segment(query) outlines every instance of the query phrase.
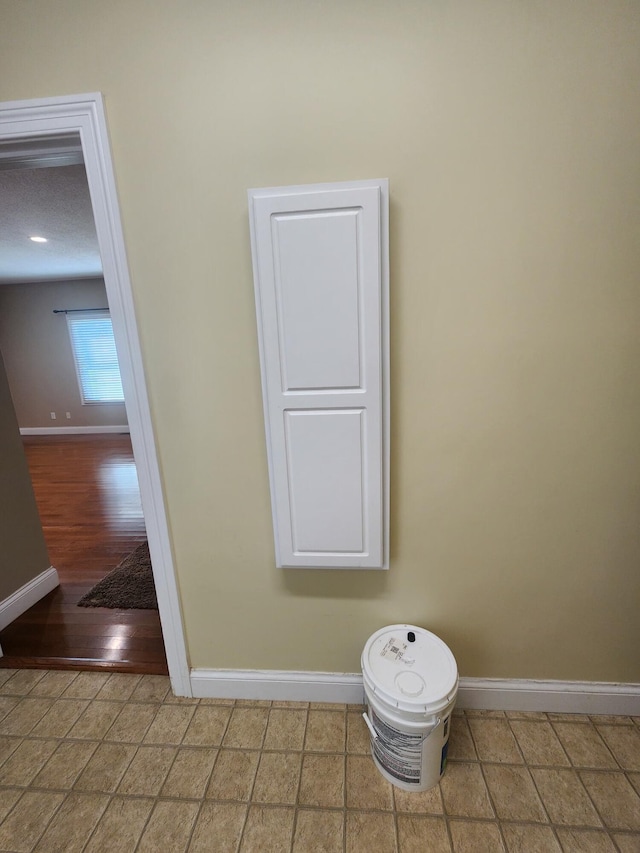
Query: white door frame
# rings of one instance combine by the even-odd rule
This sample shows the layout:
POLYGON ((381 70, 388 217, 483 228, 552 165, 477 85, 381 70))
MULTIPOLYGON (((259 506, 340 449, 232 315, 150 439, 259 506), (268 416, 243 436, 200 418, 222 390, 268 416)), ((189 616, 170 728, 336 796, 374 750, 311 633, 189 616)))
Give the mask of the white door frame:
POLYGON ((79 132, 81 141, 102 263, 105 284, 121 371, 132 444, 151 556, 160 617, 172 689, 177 696, 192 696, 184 629, 169 537, 165 507, 140 347, 113 170, 102 95, 97 93, 61 97, 0 103, 0 141, 16 140, 79 132))

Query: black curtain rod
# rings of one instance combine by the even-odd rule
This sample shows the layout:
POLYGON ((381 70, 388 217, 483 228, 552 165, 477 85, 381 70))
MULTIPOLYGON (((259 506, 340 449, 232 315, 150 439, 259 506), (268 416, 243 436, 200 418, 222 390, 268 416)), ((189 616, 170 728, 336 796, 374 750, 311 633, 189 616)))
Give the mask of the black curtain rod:
POLYGON ((54 309, 52 313, 56 314, 62 313, 65 314, 79 312, 85 313, 91 311, 109 311, 108 307, 104 308, 99 308, 77 309, 54 309))

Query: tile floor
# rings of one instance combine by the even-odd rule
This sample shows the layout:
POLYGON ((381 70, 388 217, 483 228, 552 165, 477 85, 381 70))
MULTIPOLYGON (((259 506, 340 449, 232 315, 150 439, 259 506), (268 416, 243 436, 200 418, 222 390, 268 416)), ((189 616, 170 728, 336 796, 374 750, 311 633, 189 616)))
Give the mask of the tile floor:
POLYGON ((408 794, 386 783, 369 758, 367 732, 357 706, 175 699, 165 677, 27 670, 0 670, 0 851, 51 853, 58 851, 173 853, 179 851, 333 853, 451 853, 505 851, 526 853, 640 851, 640 718, 458 711, 453 718, 448 768, 440 785, 428 792, 408 794))

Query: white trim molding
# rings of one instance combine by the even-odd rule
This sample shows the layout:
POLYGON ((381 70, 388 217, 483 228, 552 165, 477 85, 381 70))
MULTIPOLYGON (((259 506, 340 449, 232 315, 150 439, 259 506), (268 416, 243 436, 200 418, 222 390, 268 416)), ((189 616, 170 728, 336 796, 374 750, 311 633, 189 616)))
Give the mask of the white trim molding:
POLYGON ((58 427, 54 428, 48 427, 44 427, 20 428, 20 434, 24 436, 65 435, 104 434, 122 434, 129 433, 130 429, 128 425, 105 425, 103 426, 82 426, 58 427))
POLYGON ((326 702, 360 704, 364 699, 362 676, 358 674, 346 673, 254 670, 191 669, 191 685, 194 698, 223 698, 326 702))
POLYGON ((569 713, 626 715, 640 715, 640 684, 629 683, 572 681, 513 679, 496 679, 460 678, 457 707, 472 709, 534 711, 569 713))
POLYGON ((175 695, 189 696, 191 688, 185 636, 178 588, 175 574, 161 479, 126 254, 102 95, 98 92, 50 98, 0 103, 0 142, 28 142, 46 137, 79 134, 92 204, 106 290, 120 367, 134 456, 140 488, 171 685, 175 695))
POLYGON ((17 590, 0 603, 0 630, 2 630, 59 585, 58 571, 53 567, 49 567, 17 590))
MULTIPOLYGON (((625 715, 640 715, 640 683, 570 682, 550 680, 464 678, 460 679, 456 707, 468 709, 535 711, 570 713, 625 715)), ((199 698, 223 698, 361 704, 364 700, 362 676, 357 673, 310 672, 294 671, 203 669, 191 669, 191 687, 193 696, 199 698)))

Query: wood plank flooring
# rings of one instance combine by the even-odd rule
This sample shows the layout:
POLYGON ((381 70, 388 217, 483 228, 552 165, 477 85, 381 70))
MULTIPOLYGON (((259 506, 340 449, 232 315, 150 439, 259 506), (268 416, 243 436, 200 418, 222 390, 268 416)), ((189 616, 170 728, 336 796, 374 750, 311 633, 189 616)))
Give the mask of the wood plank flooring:
POLYGON ((158 611, 152 610, 118 610, 77 607, 77 601, 145 538, 146 534, 131 443, 128 435, 90 435, 53 437, 24 437, 24 444, 51 564, 57 569, 61 586, 49 594, 0 633, 0 642, 4 655, 0 660, 0 667, 37 667, 63 669, 84 669, 157 674, 168 674, 158 611))

